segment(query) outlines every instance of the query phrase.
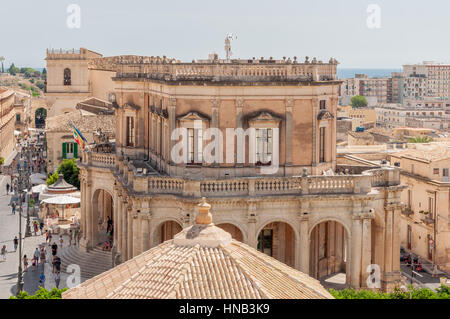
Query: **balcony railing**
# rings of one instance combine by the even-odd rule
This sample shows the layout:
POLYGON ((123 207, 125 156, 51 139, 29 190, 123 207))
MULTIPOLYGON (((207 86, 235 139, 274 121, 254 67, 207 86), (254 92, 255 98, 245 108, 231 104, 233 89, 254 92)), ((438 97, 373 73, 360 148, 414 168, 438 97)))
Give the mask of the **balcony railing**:
POLYGON ((150 175, 134 167, 132 163, 128 163, 116 160, 116 154, 104 153, 83 152, 83 164, 89 166, 107 168, 115 170, 124 186, 138 193, 159 194, 167 194, 198 197, 256 196, 279 195, 304 195, 333 194, 364 194, 370 192, 372 187, 385 187, 400 184, 398 169, 389 167, 371 170, 358 175, 312 176, 272 177, 239 177, 233 178, 193 180, 185 178, 155 175, 150 175))

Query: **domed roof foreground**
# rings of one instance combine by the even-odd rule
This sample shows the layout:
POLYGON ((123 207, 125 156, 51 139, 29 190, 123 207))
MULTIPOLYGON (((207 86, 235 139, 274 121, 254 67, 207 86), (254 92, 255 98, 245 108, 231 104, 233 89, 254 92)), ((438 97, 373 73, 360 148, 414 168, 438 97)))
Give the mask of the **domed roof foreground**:
POLYGON ((200 209, 195 225, 185 229, 172 240, 167 241, 118 266, 63 293, 63 299, 223 299, 333 299, 330 293, 316 280, 247 245, 232 239, 230 234, 208 222, 210 218, 200 209))

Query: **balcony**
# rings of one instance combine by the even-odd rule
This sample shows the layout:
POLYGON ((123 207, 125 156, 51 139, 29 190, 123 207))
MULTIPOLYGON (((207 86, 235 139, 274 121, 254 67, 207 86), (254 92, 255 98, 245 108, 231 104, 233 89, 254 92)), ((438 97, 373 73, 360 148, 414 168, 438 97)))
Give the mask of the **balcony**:
POLYGON ((408 217, 412 217, 410 216, 414 215, 414 211, 409 207, 404 207, 406 208, 402 209, 402 212, 401 212, 404 216, 408 217))
POLYGON ((425 215, 425 216, 421 218, 422 222, 428 225, 434 225, 435 221, 434 218, 428 216, 428 214, 425 215))

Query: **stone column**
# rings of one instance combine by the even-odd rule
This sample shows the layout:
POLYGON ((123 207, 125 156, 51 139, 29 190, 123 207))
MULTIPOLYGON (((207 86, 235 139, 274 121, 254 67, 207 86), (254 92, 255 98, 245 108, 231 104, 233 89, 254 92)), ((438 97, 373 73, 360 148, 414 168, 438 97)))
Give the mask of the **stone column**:
MULTIPOLYGON (((216 98, 211 100, 212 107, 211 128, 219 128, 219 110, 220 100, 216 98)), ((218 167, 219 165, 220 164, 214 161, 211 165, 213 167, 218 167)), ((218 149, 216 148, 213 155, 215 158, 217 155, 218 149)), ((223 146, 220 142, 218 145, 222 145, 223 148, 223 146)))
POLYGON ((121 208, 122 221, 122 225, 121 242, 122 248, 121 246, 122 252, 122 262, 126 261, 128 257, 128 216, 127 203, 124 197, 121 203, 122 210, 121 208))
POLYGON ((385 252, 384 250, 385 255, 384 262, 385 260, 385 265, 384 269, 385 273, 388 273, 392 272, 393 267, 392 266, 392 243, 393 235, 392 231, 393 219, 393 213, 391 209, 387 209, 386 214, 385 236, 385 252))
POLYGON ((285 166, 291 166, 292 164, 292 118, 293 98, 292 100, 291 98, 286 100, 286 113, 285 134, 285 166))
MULTIPOLYGON (((236 128, 240 128, 243 129, 243 107, 244 101, 242 98, 238 98, 237 100, 236 98, 236 128)), ((236 144, 234 158, 235 166, 238 167, 243 167, 245 162, 245 154, 244 152, 243 156, 244 163, 238 163, 237 152, 238 152, 237 143, 237 137, 236 140, 236 144)))
MULTIPOLYGON (((122 253, 122 247, 123 249, 122 243, 123 223, 123 215, 122 206, 123 208, 122 201, 122 196, 119 192, 116 196, 117 198, 117 219, 114 224, 114 232, 116 233, 117 239, 117 250, 121 255, 122 253)), ((118 192, 118 191, 119 190, 115 191, 118 192)))
POLYGON ((257 243, 258 235, 260 235, 255 232, 257 232, 256 225, 257 218, 256 217, 256 203, 252 202, 250 202, 248 206, 248 214, 247 219, 248 225, 247 230, 248 228, 247 244, 251 247, 255 249, 257 249, 257 243))
POLYGON ((367 268, 371 263, 371 237, 372 239, 371 232, 371 218, 364 218, 362 221, 362 266, 361 273, 362 271, 361 282, 361 287, 367 287, 367 278, 370 274, 367 272, 367 268))
POLYGON ((87 182, 86 185, 86 199, 85 197, 86 205, 86 211, 85 209, 86 215, 86 248, 89 249, 94 247, 95 245, 96 244, 92 242, 94 237, 94 228, 96 224, 94 220, 93 211, 92 199, 91 192, 91 182, 87 182))
POLYGON ((305 274, 309 275, 310 257, 310 247, 309 226, 309 222, 307 217, 302 217, 300 220, 300 233, 299 250, 296 250, 296 254, 298 254, 300 258, 299 259, 299 270, 305 274))
POLYGON ((131 259, 133 256, 133 215, 131 209, 129 208, 127 212, 127 260, 131 259))
POLYGON ((352 251, 351 258, 352 256, 351 277, 351 286, 354 288, 360 288, 361 269, 362 237, 362 224, 361 220, 359 216, 354 216, 352 222, 352 251))
POLYGON ((119 213, 118 208, 118 198, 117 191, 116 187, 114 187, 113 194, 113 203, 112 201, 113 209, 113 234, 113 240, 117 250, 118 246, 118 240, 119 236, 117 227, 119 223, 118 222, 119 216, 118 218, 119 213))
POLYGON ((150 224, 150 216, 147 214, 143 215, 142 214, 141 225, 141 235, 142 233, 141 240, 141 252, 144 252, 150 249, 150 224))
MULTIPOLYGON (((169 142, 169 158, 171 153, 171 151, 176 141, 172 141, 171 139, 171 135, 173 131, 176 127, 176 99, 172 97, 169 101, 168 113, 169 117, 168 119, 169 135, 168 134, 169 142)), ((169 160, 169 164, 173 164, 171 157, 169 160)))
POLYGON ((317 151, 317 111, 319 108, 319 101, 317 97, 312 98, 312 121, 313 125, 312 134, 312 165, 313 167, 317 165, 317 156, 318 158, 317 151))
POLYGON ((142 221, 142 219, 138 214, 134 213, 132 214, 133 228, 133 254, 132 258, 138 256, 141 252, 141 244, 142 240, 140 235, 140 225, 142 221))

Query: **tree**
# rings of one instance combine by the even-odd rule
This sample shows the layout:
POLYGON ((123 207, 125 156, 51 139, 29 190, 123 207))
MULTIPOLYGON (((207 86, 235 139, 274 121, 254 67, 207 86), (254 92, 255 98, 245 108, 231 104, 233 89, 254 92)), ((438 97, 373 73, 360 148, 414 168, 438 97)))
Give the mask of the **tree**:
POLYGON ((9 73, 14 76, 18 73, 20 73, 20 69, 14 65, 14 64, 13 62, 8 70, 9 73))
POLYGON ((56 173, 50 174, 49 175, 46 181, 46 182, 48 186, 52 185, 57 181, 59 177, 58 172, 54 172, 56 173))
POLYGON ((80 184, 79 177, 78 178, 79 171, 78 167, 77 167, 74 159, 65 159, 60 165, 55 173, 49 176, 47 180, 47 185, 51 185, 53 184, 58 180, 59 174, 63 174, 64 178, 65 181, 79 189, 80 188, 80 184))
POLYGON ((353 96, 351 99, 351 106, 356 108, 365 107, 368 105, 366 97, 357 95, 358 96, 353 96))

